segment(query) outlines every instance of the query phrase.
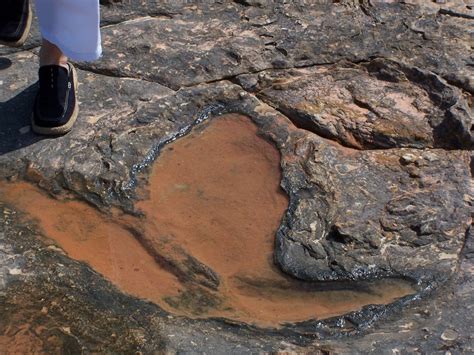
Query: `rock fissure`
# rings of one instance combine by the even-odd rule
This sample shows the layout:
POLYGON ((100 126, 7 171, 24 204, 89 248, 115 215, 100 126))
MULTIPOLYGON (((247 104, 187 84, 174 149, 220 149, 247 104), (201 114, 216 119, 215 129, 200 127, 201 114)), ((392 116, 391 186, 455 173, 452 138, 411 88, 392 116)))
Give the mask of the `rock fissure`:
MULTIPOLYGON (((471 14, 467 13, 458 12, 450 9, 441 9, 437 12, 441 15, 445 15, 462 18, 469 19, 471 20, 474 19, 474 13, 473 15, 471 10, 471 14)), ((472 10, 472 8, 469 8, 467 5, 466 7, 467 9, 472 10)))
POLYGON ((152 80, 138 76, 131 76, 121 75, 120 72, 114 69, 97 69, 88 67, 83 65, 83 63, 76 63, 77 67, 86 72, 97 74, 113 78, 122 79, 132 79, 139 80, 145 82, 156 83, 166 88, 175 92, 179 90, 179 88, 173 88, 168 86, 163 82, 157 79, 152 80))

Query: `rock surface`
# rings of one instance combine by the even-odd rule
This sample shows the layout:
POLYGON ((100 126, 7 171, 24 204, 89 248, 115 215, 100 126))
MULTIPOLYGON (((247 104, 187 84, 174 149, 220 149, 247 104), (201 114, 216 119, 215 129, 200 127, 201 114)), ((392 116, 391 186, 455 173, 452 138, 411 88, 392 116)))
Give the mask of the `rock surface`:
MULTIPOLYGON (((35 224, 22 219, 12 206, 0 205, 0 257, 0 346, 40 338, 39 347, 45 351, 142 351, 173 350, 236 353, 279 350, 324 351, 448 351, 472 352, 473 321, 465 309, 472 306, 473 280, 471 214, 473 60, 469 29, 473 20, 472 4, 461 0, 444 5, 343 1, 332 4, 308 4, 256 1, 194 3, 141 1, 109 2, 101 8, 105 56, 96 63, 79 63, 81 115, 72 133, 54 140, 34 135, 29 128, 30 109, 36 88, 36 49, 22 51, 0 48, 0 178, 33 182, 56 198, 71 197, 83 199, 106 213, 113 207, 136 214, 135 201, 161 148, 206 119, 217 120, 222 113, 235 112, 249 116, 258 127, 259 134, 275 144, 281 154, 282 186, 291 201, 276 237, 275 263, 291 277, 312 282, 362 280, 384 277, 404 277, 417 281, 421 293, 387 306, 370 306, 342 317, 288 325, 278 330, 261 329, 217 319, 196 320, 170 315, 151 303, 124 295, 99 274, 34 237, 41 234, 35 224), (354 335, 340 339, 341 333, 354 335)), ((40 43, 33 35, 29 49, 40 43)))

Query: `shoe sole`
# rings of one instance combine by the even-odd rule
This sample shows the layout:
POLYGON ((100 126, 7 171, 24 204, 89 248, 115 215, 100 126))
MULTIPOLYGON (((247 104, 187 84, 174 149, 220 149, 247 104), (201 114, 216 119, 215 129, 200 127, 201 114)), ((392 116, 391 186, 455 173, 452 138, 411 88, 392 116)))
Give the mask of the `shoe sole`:
POLYGON ((3 45, 11 47, 21 47, 26 41, 28 37, 30 30, 32 22, 32 10, 31 3, 29 3, 28 8, 28 14, 27 23, 24 31, 20 39, 14 42, 0 41, 0 44, 3 45))
POLYGON ((77 73, 75 67, 71 64, 68 65, 71 67, 74 84, 74 92, 76 96, 74 109, 69 120, 66 124, 56 127, 45 127, 36 125, 34 121, 34 114, 32 114, 31 119, 31 123, 33 131, 38 134, 45 135, 62 135, 68 133, 72 128, 77 118, 79 110, 77 98, 77 86, 78 88, 77 73))

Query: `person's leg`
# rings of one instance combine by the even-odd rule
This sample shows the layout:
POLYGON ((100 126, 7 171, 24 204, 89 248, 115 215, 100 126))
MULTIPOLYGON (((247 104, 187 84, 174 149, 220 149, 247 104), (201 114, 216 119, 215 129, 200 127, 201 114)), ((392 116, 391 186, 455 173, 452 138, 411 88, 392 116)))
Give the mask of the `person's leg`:
POLYGON ((89 61, 99 58, 101 51, 99 24, 99 0, 36 0, 36 8, 43 40, 40 52, 39 91, 35 101, 32 118, 32 126, 34 131, 41 134, 57 135, 66 133, 70 131, 77 117, 78 107, 76 98, 77 82, 75 69, 68 61, 68 57, 74 60, 89 61))
POLYGON ((68 59, 61 50, 57 46, 43 38, 39 58, 40 67, 48 65, 59 65, 68 68, 68 59))

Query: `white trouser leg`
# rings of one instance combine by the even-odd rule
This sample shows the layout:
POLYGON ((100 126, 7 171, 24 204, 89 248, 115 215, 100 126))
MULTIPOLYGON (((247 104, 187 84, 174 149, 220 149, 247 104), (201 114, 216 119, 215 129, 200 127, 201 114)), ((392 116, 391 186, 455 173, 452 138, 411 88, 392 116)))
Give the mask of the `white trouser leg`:
POLYGON ((99 24, 100 20, 99 7, 99 0, 36 0, 36 9, 43 38, 56 45, 68 57, 74 60, 83 61, 91 61, 100 57, 102 51, 99 24))

